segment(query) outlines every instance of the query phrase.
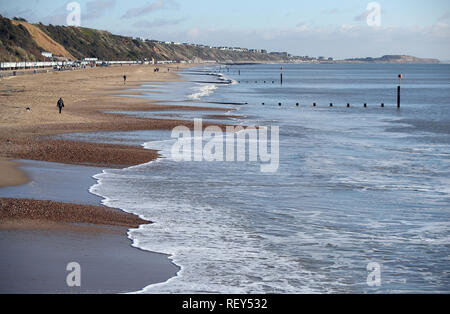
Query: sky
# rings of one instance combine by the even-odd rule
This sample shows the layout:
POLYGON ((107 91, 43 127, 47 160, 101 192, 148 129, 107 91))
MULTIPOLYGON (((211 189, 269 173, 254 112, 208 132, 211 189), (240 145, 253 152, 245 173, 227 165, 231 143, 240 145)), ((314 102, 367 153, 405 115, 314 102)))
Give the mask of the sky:
MULTIPOLYGON (((339 59, 357 57, 377 57, 387 54, 405 54, 420 57, 429 57, 450 61, 450 2, 446 0, 380 0, 375 2, 379 6, 367 6, 374 1, 360 0, 276 0, 135 0, 131 1, 119 0, 78 0, 81 10, 80 26, 110 31, 115 34, 167 41, 187 42, 217 46, 227 46, 266 49, 270 51, 287 51, 295 55, 322 56, 339 59), (378 15, 376 8, 380 9, 378 15)), ((0 14, 7 17, 21 16, 31 22, 41 22, 45 24, 66 25, 68 13, 67 4, 74 1, 54 0, 0 0, 0 14)))

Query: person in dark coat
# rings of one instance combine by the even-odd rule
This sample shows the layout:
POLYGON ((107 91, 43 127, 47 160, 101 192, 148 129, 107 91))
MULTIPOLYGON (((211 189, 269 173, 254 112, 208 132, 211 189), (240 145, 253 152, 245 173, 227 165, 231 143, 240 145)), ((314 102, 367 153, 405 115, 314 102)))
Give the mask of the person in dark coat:
POLYGON ((127 80, 127 76, 125 74, 123 77, 124 83, 125 86, 127 80))
POLYGON ((64 108, 64 102, 62 98, 60 98, 57 103, 57 107, 59 108, 59 112, 61 115, 62 111, 62 108, 64 108))

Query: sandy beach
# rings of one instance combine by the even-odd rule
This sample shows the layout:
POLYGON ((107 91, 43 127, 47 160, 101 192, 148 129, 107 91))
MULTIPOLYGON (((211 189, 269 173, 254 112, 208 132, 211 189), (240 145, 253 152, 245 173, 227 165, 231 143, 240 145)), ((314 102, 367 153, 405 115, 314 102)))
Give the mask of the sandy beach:
MULTIPOLYGON (((132 97, 118 97, 127 89, 137 88, 145 82, 166 82, 178 79, 174 71, 168 72, 166 66, 162 66, 160 72, 154 73, 154 66, 124 66, 48 73, 0 79, 0 156, 2 173, 6 173, 6 169, 10 169, 8 173, 0 179, 0 186, 10 184, 8 181, 26 182, 26 176, 18 177, 12 169, 14 165, 6 160, 19 159, 50 161, 77 164, 114 167, 130 166, 150 161, 158 157, 156 152, 127 146, 94 144, 73 142, 57 141, 42 137, 65 133, 97 131, 159 130, 170 130, 179 125, 192 127, 193 123, 174 120, 143 119, 120 115, 103 113, 107 111, 149 111, 162 109, 156 102, 132 97), (66 104, 62 116, 58 114, 56 103, 61 96, 66 104), (125 73, 128 78, 125 86, 122 77, 125 73)), ((189 110, 204 110, 203 108, 189 107, 164 106, 165 109, 189 110)), ((137 91, 126 91, 131 95, 140 95, 137 91)), ((207 109, 212 110, 222 111, 222 109, 207 109)))
MULTIPOLYGON (((126 236, 127 229, 150 223, 135 216, 101 206, 99 200, 87 192, 93 182, 92 175, 104 168, 122 168, 152 161, 158 157, 158 152, 138 147, 58 140, 50 136, 61 134, 95 131, 168 130, 180 125, 192 126, 192 122, 135 118, 128 116, 103 113, 116 110, 124 111, 131 110, 148 111, 161 109, 157 102, 150 102, 141 98, 119 97, 125 89, 136 88, 146 82, 166 82, 179 79, 173 70, 169 72, 166 66, 159 66, 160 72, 154 73, 154 66, 113 67, 35 74, 0 79, 0 188, 0 226, 2 257, 0 263, 1 293, 68 293, 130 292, 139 290, 152 283, 163 282, 175 275, 178 270, 166 257, 132 248, 126 236), (93 280, 78 291, 68 290, 65 286, 65 263, 70 262, 69 256, 85 256, 79 260, 90 266, 87 272, 93 280), (66 105, 62 114, 58 113, 56 102, 61 96, 66 105), (127 75, 127 85, 123 83, 122 75, 127 75)), ((203 108, 172 106, 178 110, 203 110, 203 108)), ((139 92, 126 92, 133 95, 139 92)))

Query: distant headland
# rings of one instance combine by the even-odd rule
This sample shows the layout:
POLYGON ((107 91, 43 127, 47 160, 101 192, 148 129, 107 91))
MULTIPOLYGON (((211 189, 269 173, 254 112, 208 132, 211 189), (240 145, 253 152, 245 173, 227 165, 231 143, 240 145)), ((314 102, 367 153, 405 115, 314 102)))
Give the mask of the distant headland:
POLYGON ((373 58, 369 57, 365 58, 361 58, 347 59, 343 61, 352 62, 375 63, 413 63, 432 64, 436 64, 441 62, 437 59, 427 58, 420 58, 412 56, 404 55, 385 55, 379 58, 373 58))

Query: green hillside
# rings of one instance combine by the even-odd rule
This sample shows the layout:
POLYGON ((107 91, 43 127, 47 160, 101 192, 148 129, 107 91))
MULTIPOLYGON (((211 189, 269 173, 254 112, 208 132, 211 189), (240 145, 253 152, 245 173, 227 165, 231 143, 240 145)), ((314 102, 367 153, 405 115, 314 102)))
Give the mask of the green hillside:
POLYGON ((33 40, 31 36, 24 26, 20 25, 16 26, 11 23, 11 20, 4 18, 0 14, 0 61, 20 61, 24 60, 31 61, 38 61, 42 50, 33 40))

